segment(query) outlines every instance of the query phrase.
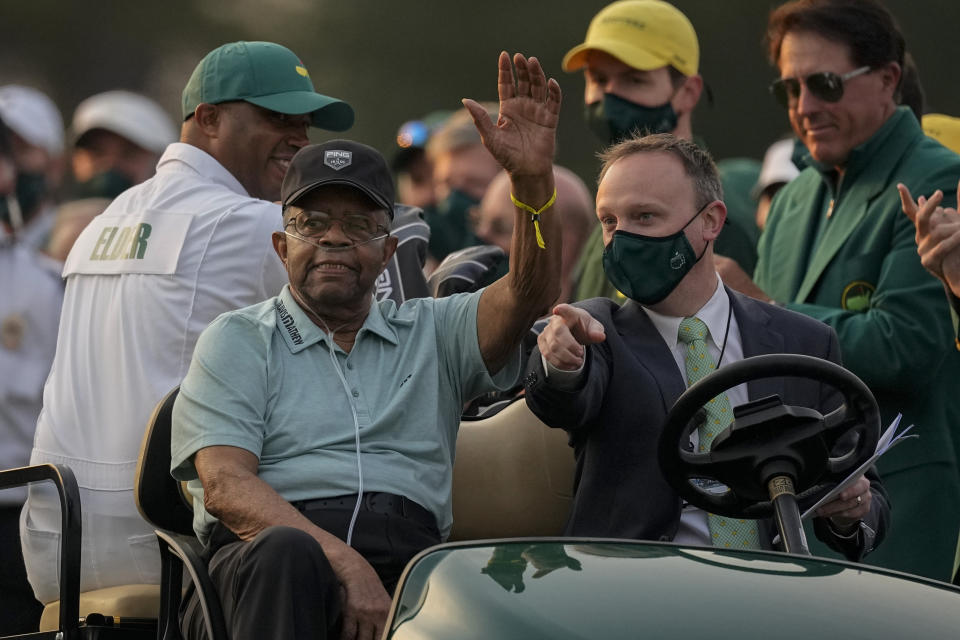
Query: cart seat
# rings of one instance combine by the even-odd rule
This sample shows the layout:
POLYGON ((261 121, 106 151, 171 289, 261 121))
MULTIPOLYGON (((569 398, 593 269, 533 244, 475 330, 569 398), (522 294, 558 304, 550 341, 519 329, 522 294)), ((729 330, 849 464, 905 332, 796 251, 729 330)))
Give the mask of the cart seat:
MULTIPOLYGON (((94 613, 124 618, 156 619, 159 611, 160 597, 160 585, 137 584, 110 587, 81 593, 79 616, 87 617, 94 613)), ((45 606, 40 622, 39 631, 50 631, 59 629, 60 601, 54 601, 45 606)))
POLYGON ((563 430, 549 428, 529 410, 523 398, 519 398, 492 417, 461 422, 457 443, 453 477, 453 526, 449 540, 466 540, 511 537, 562 535, 571 503, 575 464, 573 451, 563 430))

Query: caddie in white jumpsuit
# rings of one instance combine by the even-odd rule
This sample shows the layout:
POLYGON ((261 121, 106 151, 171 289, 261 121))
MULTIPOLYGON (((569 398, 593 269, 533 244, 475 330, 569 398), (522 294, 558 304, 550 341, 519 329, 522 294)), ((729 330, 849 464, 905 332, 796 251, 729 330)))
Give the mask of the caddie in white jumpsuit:
MULTIPOLYGON (((159 554, 152 528, 138 515, 133 498, 135 465, 146 422, 156 403, 185 376, 198 335, 217 315, 276 295, 288 278, 271 245, 271 232, 281 230, 280 185, 290 159, 307 142, 308 125, 342 132, 353 124, 353 110, 347 103, 316 93, 307 70, 294 53, 279 45, 263 42, 238 42, 217 47, 198 64, 184 91, 181 141, 170 145, 160 159, 155 177, 123 193, 83 231, 69 255, 63 273, 67 282, 55 360, 44 393, 31 463, 67 463, 75 472, 80 488, 83 519, 81 590, 131 583, 160 583, 159 554)), ((21 535, 28 577, 38 599, 44 603, 58 598, 59 505, 51 485, 32 485, 21 519, 21 535)))

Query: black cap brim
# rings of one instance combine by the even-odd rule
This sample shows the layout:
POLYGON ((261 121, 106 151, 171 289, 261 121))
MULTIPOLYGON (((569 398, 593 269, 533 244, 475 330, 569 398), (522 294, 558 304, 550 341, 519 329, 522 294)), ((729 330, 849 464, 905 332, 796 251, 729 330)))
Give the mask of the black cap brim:
POLYGON ((357 182, 348 179, 338 178, 327 178, 314 181, 306 185, 301 186, 298 190, 288 196, 288 198, 283 202, 283 206, 295 206, 298 200, 319 187, 331 185, 343 185, 352 187, 363 193, 376 204, 386 210, 391 220, 394 218, 394 210, 392 202, 386 202, 384 198, 377 194, 366 186, 357 182))

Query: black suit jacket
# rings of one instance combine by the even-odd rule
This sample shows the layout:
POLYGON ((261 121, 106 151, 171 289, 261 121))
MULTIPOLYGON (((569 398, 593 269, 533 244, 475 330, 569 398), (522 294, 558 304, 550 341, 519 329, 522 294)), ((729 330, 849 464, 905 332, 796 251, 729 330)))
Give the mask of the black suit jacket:
MULTIPOLYGON (((532 352, 524 382, 528 407, 548 425, 568 430, 576 458, 575 493, 566 530, 568 535, 657 540, 672 540, 678 531, 682 501, 661 475, 657 457, 658 442, 665 416, 686 387, 673 355, 641 306, 631 300, 620 306, 610 300, 597 298, 578 303, 604 325, 606 341, 588 347, 585 369, 578 388, 564 391, 551 385, 545 377, 539 349, 532 352)), ((727 290, 741 334, 744 357, 773 353, 806 354, 839 363, 839 347, 835 332, 825 324, 802 315, 757 301, 727 290)), ((824 521, 815 521, 816 536, 851 560, 859 560, 883 538, 889 516, 888 499, 874 471, 870 475, 873 498, 870 516, 852 541, 835 536, 824 521)), ((768 378, 747 383, 750 401, 777 393, 786 404, 812 407, 824 414, 840 405, 841 398, 833 388, 813 380, 768 378)), ((772 521, 761 522, 761 540, 768 549, 773 533, 772 521)))

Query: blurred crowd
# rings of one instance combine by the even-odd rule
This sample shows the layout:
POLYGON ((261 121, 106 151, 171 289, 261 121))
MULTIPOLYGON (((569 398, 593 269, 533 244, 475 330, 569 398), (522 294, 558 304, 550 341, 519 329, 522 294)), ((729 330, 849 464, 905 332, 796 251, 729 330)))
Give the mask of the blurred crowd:
MULTIPOLYGON (((894 527, 921 526, 925 533, 901 544, 894 534, 867 561, 947 580, 960 522, 960 407, 953 395, 960 364, 956 314, 959 284, 950 282, 946 248, 927 258, 922 252, 935 244, 916 217, 954 216, 960 167, 960 118, 926 112, 920 71, 899 34, 892 53, 868 48, 857 34, 840 36, 811 23, 788 24, 769 53, 777 77, 770 95, 785 106, 784 135, 759 156, 717 159, 727 220, 713 243, 715 269, 727 287, 815 318, 836 330, 845 365, 868 383, 879 402, 884 427, 899 413, 920 432, 919 445, 905 444, 878 469, 890 493, 894 527), (892 107, 877 120, 862 103, 885 97, 888 90, 892 107), (935 514, 928 504, 933 494, 941 498, 935 514), (938 190, 937 211, 925 206, 938 190), (874 77, 881 89, 869 94, 874 77), (896 192, 899 181, 911 192, 896 192)), ((192 144, 188 129, 193 110, 178 121, 147 96, 121 89, 91 95, 66 118, 48 96, 30 86, 0 86, 0 470, 30 464, 38 418, 51 409, 43 388, 56 356, 73 347, 58 343, 68 257, 82 231, 125 192, 152 179, 161 157, 172 143, 192 144)), ((476 291, 506 275, 510 266, 515 213, 510 178, 484 145, 471 113, 460 105, 438 104, 435 111, 398 125, 396 141, 364 141, 384 148, 395 179, 397 205, 391 229, 399 248, 375 284, 377 300, 407 300, 476 291)), ((589 127, 606 146, 643 134, 671 134, 707 150, 710 144, 696 135, 693 114, 711 83, 724 81, 699 75, 701 52, 694 27, 676 7, 658 0, 620 0, 601 11, 563 61, 565 100, 578 100, 582 73, 584 121, 563 121, 560 128, 589 127)), ((550 215, 562 220, 561 304, 603 297, 620 304, 632 296, 611 283, 604 268, 605 240, 595 203, 596 185, 562 166, 554 166, 557 201, 550 215)), ((25 491, 0 491, 0 634, 34 629, 41 607, 27 581, 19 541, 25 491)), ((254 193, 234 165, 221 161, 250 196, 275 203, 279 190, 254 193)), ((505 396, 496 393, 468 409, 480 413, 505 396)), ((499 119, 497 101, 480 104, 493 124, 499 119)), ((76 382, 79 401, 98 377, 76 382)), ((838 2, 802 2, 829 13, 838 2)), ((238 286, 226 275, 219 289, 238 286)), ((722 119, 722 108, 703 117, 722 119)), ((73 375, 87 377, 72 361, 73 375)))

